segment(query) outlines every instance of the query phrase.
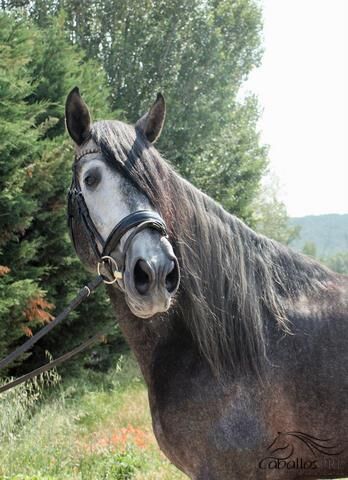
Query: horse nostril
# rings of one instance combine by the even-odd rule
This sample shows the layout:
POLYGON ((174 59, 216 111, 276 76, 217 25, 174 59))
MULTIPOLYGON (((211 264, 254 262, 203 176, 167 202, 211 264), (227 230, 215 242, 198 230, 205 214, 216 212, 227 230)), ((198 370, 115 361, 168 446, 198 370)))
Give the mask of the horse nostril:
POLYGON ((152 279, 152 274, 151 267, 143 260, 138 260, 135 265, 133 273, 134 279, 134 284, 137 291, 142 295, 146 294, 150 287, 152 279))
POLYGON ((169 270, 165 278, 165 285, 168 292, 171 293, 177 288, 179 281, 179 273, 177 263, 173 261, 171 261, 171 265, 169 270))

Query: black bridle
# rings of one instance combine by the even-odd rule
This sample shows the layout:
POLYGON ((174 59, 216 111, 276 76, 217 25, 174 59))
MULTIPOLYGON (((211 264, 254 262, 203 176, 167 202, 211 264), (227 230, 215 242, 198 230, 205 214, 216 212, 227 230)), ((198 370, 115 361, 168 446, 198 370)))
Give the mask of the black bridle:
MULTIPOLYGON (((113 229, 105 241, 98 231, 89 213, 88 208, 84 199, 78 178, 77 167, 79 160, 88 154, 101 153, 99 149, 84 150, 80 155, 75 157, 72 183, 68 193, 68 225, 71 238, 76 252, 77 246, 74 231, 74 223, 81 220, 89 244, 95 256, 98 275, 87 285, 83 287, 77 295, 63 311, 49 323, 23 344, 0 361, 0 369, 5 368, 22 354, 28 350, 39 340, 60 323, 97 288, 103 283, 111 284, 123 279, 126 255, 129 247, 136 234, 147 227, 156 230, 163 236, 167 236, 166 224, 159 214, 150 210, 138 210, 123 218, 113 229), (118 246, 125 233, 129 233, 122 250, 120 268, 115 258, 111 256, 118 246), (101 270, 102 266, 112 278, 111 281, 101 270)), ((79 346, 58 358, 10 382, 0 386, 0 393, 4 392, 57 366, 81 352, 103 337, 102 333, 97 333, 79 346)))
POLYGON ((74 221, 78 220, 82 222, 88 242, 96 258, 98 274, 100 274, 101 266, 105 266, 112 276, 112 280, 104 279, 106 283, 113 283, 118 280, 122 279, 125 266, 125 258, 129 247, 135 235, 145 228, 150 228, 158 231, 163 236, 167 237, 167 229, 164 221, 159 214, 151 210, 139 210, 132 213, 123 218, 112 230, 105 241, 98 231, 91 217, 83 195, 78 177, 77 169, 79 161, 88 154, 102 153, 99 149, 88 149, 76 156, 73 168, 73 177, 71 186, 68 193, 68 225, 70 234, 75 250, 77 250, 76 240, 74 234, 74 221), (123 248, 121 262, 117 261, 111 254, 118 247, 123 236, 130 231, 132 230, 126 240, 123 248))

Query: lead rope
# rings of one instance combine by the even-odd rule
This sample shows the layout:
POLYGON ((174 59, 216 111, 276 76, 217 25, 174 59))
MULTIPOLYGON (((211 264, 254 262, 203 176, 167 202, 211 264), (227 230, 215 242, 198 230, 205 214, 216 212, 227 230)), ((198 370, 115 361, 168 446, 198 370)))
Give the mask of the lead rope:
MULTIPOLYGON (((100 274, 87 285, 82 288, 77 295, 63 311, 53 320, 47 325, 40 330, 32 337, 10 354, 0 361, 0 369, 4 368, 29 349, 39 340, 60 323, 68 316, 70 312, 77 308, 85 299, 103 283, 104 279, 101 274, 100 274)), ((0 393, 24 382, 29 379, 33 378, 42 373, 51 369, 76 355, 94 343, 104 335, 98 333, 87 340, 82 344, 71 351, 33 371, 18 378, 0 387, 0 393)))
POLYGON ((81 352, 104 337, 104 334, 98 333, 84 342, 79 346, 75 348, 69 352, 46 364, 4 385, 0 386, 0 394, 20 384, 25 382, 30 379, 34 378, 40 374, 50 370, 81 352))

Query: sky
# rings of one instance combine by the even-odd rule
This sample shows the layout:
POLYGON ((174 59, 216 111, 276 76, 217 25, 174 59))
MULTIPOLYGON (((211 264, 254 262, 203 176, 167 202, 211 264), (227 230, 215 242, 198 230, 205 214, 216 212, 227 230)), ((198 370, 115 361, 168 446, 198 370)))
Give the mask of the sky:
POLYGON ((262 114, 259 123, 262 141, 270 146, 269 158, 271 171, 280 179, 280 197, 284 202, 290 216, 332 213, 348 213, 348 6, 348 0, 260 0, 264 14, 264 53, 262 66, 252 72, 243 89, 254 93, 258 96, 262 114))

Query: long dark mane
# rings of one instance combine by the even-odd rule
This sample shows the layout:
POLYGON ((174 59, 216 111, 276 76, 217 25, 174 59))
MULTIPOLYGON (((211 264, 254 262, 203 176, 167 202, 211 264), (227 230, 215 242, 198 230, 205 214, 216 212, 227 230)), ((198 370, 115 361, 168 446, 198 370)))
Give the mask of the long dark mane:
POLYGON ((291 329, 287 316, 287 305, 302 295, 318 295, 335 275, 316 262, 254 232, 234 216, 228 213, 217 203, 179 176, 144 137, 132 127, 120 122, 103 121, 93 124, 92 137, 101 149, 106 162, 118 169, 134 183, 136 187, 146 195, 167 223, 172 243, 181 265, 182 279, 177 304, 177 310, 199 349, 217 374, 224 369, 246 371, 259 371, 267 349, 266 322, 288 333, 291 329))

